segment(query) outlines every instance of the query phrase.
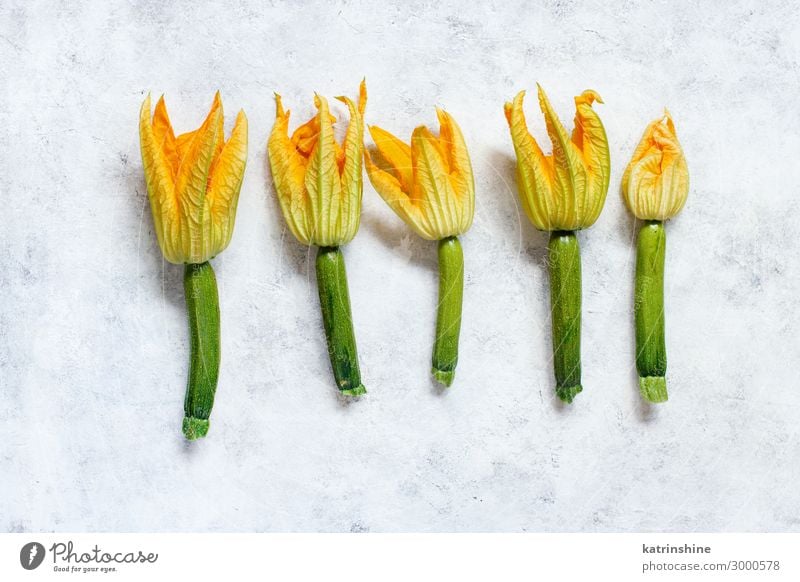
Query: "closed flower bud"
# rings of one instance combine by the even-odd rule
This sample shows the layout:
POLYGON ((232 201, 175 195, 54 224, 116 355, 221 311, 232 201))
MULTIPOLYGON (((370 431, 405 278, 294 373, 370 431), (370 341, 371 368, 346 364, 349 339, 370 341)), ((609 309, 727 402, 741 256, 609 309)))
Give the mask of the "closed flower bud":
POLYGON ((675 217, 683 207, 688 196, 689 182, 687 163, 676 134, 674 124, 669 112, 665 110, 663 116, 649 124, 623 176, 622 189, 624 199, 631 212, 639 219, 663 221, 675 217))

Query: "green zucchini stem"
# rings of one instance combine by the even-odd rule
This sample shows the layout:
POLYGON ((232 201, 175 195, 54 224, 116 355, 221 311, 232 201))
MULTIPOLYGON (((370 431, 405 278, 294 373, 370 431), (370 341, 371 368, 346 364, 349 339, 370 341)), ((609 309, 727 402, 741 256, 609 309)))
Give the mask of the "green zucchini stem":
POLYGON ((192 440, 206 436, 209 428, 209 419, 217 386, 220 360, 220 317, 218 291, 215 275, 209 262, 198 264, 186 264, 184 272, 184 288, 189 321, 191 350, 189 374, 184 405, 183 433, 187 439, 192 440))
POLYGON ((553 351, 553 360, 556 383, 556 393, 561 400, 570 404, 575 396, 582 391, 580 342, 581 330, 581 270, 580 251, 576 233, 572 231, 553 231, 550 236, 548 248, 549 256, 553 351))
POLYGON ((639 376, 640 393, 645 400, 654 403, 666 402, 668 398, 665 375, 667 364, 665 337, 664 298, 664 270, 666 243, 666 234, 663 222, 657 221, 646 221, 638 233, 634 307, 635 315, 636 345, 636 363, 639 376))
POLYGON ((447 386, 452 384, 458 359, 458 349, 462 312, 464 268, 462 247, 457 237, 453 236, 438 241, 439 277, 439 297, 435 340, 432 359, 432 374, 437 381, 447 386))
POLYGON ((316 259, 316 271, 320 304, 330 360, 338 389, 343 395, 358 396, 364 394, 366 390, 361 381, 346 274, 344 257, 339 247, 319 247, 316 259))

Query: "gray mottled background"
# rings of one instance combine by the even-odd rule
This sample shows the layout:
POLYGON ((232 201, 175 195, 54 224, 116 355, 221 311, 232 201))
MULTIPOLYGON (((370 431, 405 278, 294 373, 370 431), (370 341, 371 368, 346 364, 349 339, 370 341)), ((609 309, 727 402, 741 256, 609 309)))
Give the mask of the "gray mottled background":
MULTIPOLYGON (((800 20, 795 2, 495 2, 461 7, 443 2, 405 2, 381 7, 351 1, 287 3, 242 0, 223 7, 174 2, 4 2, 0 10, 0 461, 0 531, 219 531, 800 531, 798 280, 800 20), (291 238, 278 211, 265 162, 265 143, 274 117, 273 91, 281 91, 296 123, 313 114, 312 93, 354 95, 363 75, 370 89, 366 119, 407 138, 415 125, 435 122, 434 105, 443 106, 459 120, 471 149, 477 185, 476 223, 463 240, 467 268, 461 357, 455 386, 442 393, 428 379, 437 287, 435 245, 416 238, 365 183, 362 228, 346 252, 366 396, 353 404, 338 398, 330 377, 309 251, 291 238), (154 236, 142 173, 137 130, 138 110, 147 92, 164 93, 178 132, 198 127, 219 87, 229 116, 244 107, 250 119, 250 154, 233 242, 214 263, 219 278, 223 319, 223 364, 210 436, 190 445, 179 434, 189 345, 180 268, 163 262, 154 236), (580 235, 584 265, 584 392, 570 408, 553 400, 545 240, 522 216, 513 180, 513 152, 502 110, 503 101, 541 82, 568 126, 574 113, 572 97, 587 88, 597 89, 612 150, 612 184, 605 210, 594 227, 580 235), (651 409, 639 400, 633 359, 632 302, 634 225, 618 194, 621 173, 645 126, 667 106, 674 116, 690 167, 692 189, 684 212, 668 226, 667 291, 670 403, 651 409)), ((532 91, 527 104, 533 134, 547 142, 532 91)))

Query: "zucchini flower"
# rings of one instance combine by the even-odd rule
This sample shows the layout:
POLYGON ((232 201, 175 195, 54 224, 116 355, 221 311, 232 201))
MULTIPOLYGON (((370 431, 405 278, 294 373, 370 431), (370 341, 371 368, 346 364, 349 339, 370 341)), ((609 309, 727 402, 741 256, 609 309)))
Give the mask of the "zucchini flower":
POLYGON ((673 121, 666 109, 663 116, 649 124, 623 176, 622 187, 623 198, 630 211, 643 222, 638 235, 634 306, 637 350, 636 359, 641 396, 652 403, 664 402, 668 399, 665 376, 667 363, 665 337, 664 298, 664 267, 666 243, 665 221, 676 216, 686 202, 689 186, 687 163, 677 138, 673 121))
POLYGON ((685 204, 689 189, 689 180, 686 160, 676 135, 674 123, 669 113, 666 109, 664 115, 649 124, 624 173, 622 180, 622 191, 626 205, 638 219, 646 221, 665 221, 677 215, 685 204))
POLYGON ((233 232, 237 204, 247 159, 247 120, 244 112, 240 111, 229 139, 225 142, 222 103, 217 91, 210 112, 198 130, 175 137, 162 95, 157 104, 152 119, 150 95, 145 100, 141 108, 139 127, 143 165, 154 225, 159 245, 166 260, 176 264, 184 264, 184 286, 190 326, 191 351, 190 368, 184 408, 183 432, 188 440, 206 436, 217 385, 220 356, 220 333, 219 302, 215 275, 209 261, 228 246, 233 232))
POLYGON ((357 105, 348 97, 336 97, 349 108, 350 122, 342 145, 335 140, 333 125, 335 120, 324 97, 315 94, 314 101, 318 111, 314 117, 296 129, 289 138, 288 129, 290 112, 284 110, 280 96, 276 94, 276 119, 268 144, 268 155, 275 189, 283 215, 292 234, 303 244, 318 247, 316 266, 320 303, 330 359, 337 386, 342 394, 356 396, 367 392, 361 381, 343 254, 340 247, 353 239, 359 227, 362 195, 363 117, 367 101, 366 84, 362 81, 357 105))
POLYGON ((513 101, 505 103, 505 112, 517 158, 517 175, 521 201, 527 216, 537 229, 551 233, 548 247, 549 255, 553 349, 557 396, 569 403, 582 391, 580 349, 581 309, 581 275, 580 254, 576 231, 590 227, 597 220, 604 204, 609 184, 610 162, 608 142, 602 122, 592 107, 593 102, 603 103, 600 96, 591 89, 576 97, 575 127, 570 137, 556 115, 543 89, 539 85, 538 94, 540 107, 544 115, 548 134, 552 142, 553 153, 546 156, 528 130, 522 107, 525 92, 521 91, 513 101))
POLYGON ((435 340, 432 359, 432 373, 436 380, 449 387, 453 382, 457 361, 462 309, 463 285, 463 253, 458 237, 466 232, 472 224, 474 211, 474 183, 470 159, 461 130, 451 115, 437 108, 440 131, 438 138, 422 125, 413 131, 410 146, 388 132, 374 125, 369 128, 383 168, 373 161, 368 151, 365 155, 368 175, 373 186, 389 206, 422 238, 438 242, 439 272, 439 300, 435 340))

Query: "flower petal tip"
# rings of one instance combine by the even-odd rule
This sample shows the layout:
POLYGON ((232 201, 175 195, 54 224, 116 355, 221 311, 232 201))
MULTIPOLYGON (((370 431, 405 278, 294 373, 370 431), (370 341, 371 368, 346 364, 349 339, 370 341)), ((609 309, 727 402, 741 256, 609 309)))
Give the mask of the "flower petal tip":
POLYGON ((537 92, 540 108, 547 117, 547 112, 551 107, 549 99, 545 91, 541 85, 537 83, 537 92))
POLYGON ((417 125, 412 132, 412 140, 417 139, 427 138, 430 133, 426 125, 417 125))
POLYGON ((436 106, 435 110, 440 127, 441 128, 452 123, 452 116, 444 109, 440 107, 436 106))
POLYGON ((274 91, 274 96, 276 104, 276 119, 283 117, 288 117, 290 111, 284 110, 282 102, 282 98, 280 94, 274 91))
POLYGON ((367 100, 367 90, 365 77, 363 77, 359 87, 358 109, 362 116, 365 111, 367 100))
POLYGON ((597 102, 601 104, 605 104, 601 97, 596 91, 590 89, 582 92, 581 95, 575 97, 575 102, 577 106, 584 104, 591 106, 593 102, 597 102))
POLYGON ((509 124, 511 124, 512 113, 513 109, 513 104, 510 102, 506 102, 504 105, 504 114, 506 119, 509 124))

